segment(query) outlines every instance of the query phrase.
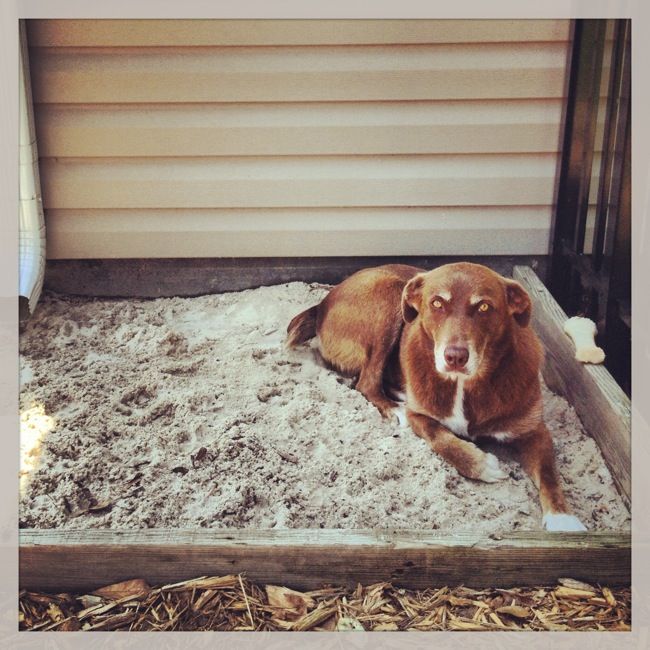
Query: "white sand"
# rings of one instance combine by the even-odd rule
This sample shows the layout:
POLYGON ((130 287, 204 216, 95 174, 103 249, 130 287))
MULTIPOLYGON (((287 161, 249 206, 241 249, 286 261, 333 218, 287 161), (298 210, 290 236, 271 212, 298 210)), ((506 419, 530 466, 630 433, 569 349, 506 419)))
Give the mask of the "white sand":
MULTIPOLYGON (((464 479, 409 430, 382 419, 374 407, 345 380, 318 364, 311 349, 288 352, 282 347, 286 325, 295 314, 323 298, 324 286, 293 283, 235 293, 200 297, 147 300, 98 300, 46 296, 21 338, 21 402, 24 461, 20 515, 20 527, 62 528, 229 527, 278 528, 292 527, 359 528, 385 527, 494 532, 540 528, 541 515, 536 490, 504 445, 487 447, 501 458, 511 478, 493 485, 464 479)), ((570 505, 589 529, 628 529, 630 516, 617 493, 595 443, 584 432, 574 412, 562 398, 545 391, 545 418, 554 435, 559 469, 570 505)))

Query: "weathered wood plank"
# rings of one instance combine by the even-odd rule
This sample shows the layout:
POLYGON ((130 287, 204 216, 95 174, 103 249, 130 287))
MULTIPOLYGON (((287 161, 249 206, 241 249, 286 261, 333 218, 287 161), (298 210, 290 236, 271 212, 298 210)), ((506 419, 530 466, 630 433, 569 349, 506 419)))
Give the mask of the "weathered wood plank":
MULTIPOLYGON (((445 263, 461 261, 467 258, 451 256, 359 256, 358 252, 352 257, 287 257, 209 258, 199 257, 187 258, 81 259, 49 259, 46 267, 45 288, 60 293, 101 297, 154 297, 191 296, 240 290, 295 281, 336 284, 360 269, 390 263, 403 263, 429 269, 445 263)), ((472 260, 486 265, 504 275, 510 276, 514 265, 526 264, 538 266, 543 272, 546 262, 543 256, 473 256, 472 260)))
POLYGON ((621 495, 629 508, 631 500, 631 405, 630 400, 603 365, 580 364, 574 357, 575 351, 572 341, 561 329, 568 317, 548 291, 533 270, 524 266, 516 266, 512 276, 524 285, 533 300, 533 313, 532 322, 546 349, 546 361, 543 372, 545 381, 551 389, 564 395, 574 407, 585 428, 598 444, 621 495))
POLYGON ((294 588, 311 589, 326 583, 350 585, 383 581, 410 588, 463 584, 474 587, 552 584, 561 576, 611 585, 630 584, 630 540, 628 534, 597 533, 585 534, 553 534, 537 532, 510 534, 498 539, 469 534, 442 535, 432 531, 262 530, 157 530, 131 531, 92 530, 21 530, 20 539, 20 588, 56 591, 86 591, 109 583, 137 577, 146 579, 150 584, 169 583, 198 576, 245 572, 254 582, 283 584, 294 588))

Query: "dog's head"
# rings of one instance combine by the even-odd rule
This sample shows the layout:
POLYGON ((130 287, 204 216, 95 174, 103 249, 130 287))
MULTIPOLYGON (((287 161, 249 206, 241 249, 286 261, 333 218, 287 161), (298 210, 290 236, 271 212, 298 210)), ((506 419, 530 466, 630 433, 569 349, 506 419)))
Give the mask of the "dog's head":
POLYGON ((419 317, 422 329, 433 342, 436 370, 444 376, 472 376, 482 374, 512 331, 512 327, 527 327, 531 312, 531 301, 526 291, 519 283, 503 277, 486 267, 471 263, 455 263, 439 267, 431 271, 414 276, 405 286, 402 295, 402 314, 405 321, 410 322, 419 317))

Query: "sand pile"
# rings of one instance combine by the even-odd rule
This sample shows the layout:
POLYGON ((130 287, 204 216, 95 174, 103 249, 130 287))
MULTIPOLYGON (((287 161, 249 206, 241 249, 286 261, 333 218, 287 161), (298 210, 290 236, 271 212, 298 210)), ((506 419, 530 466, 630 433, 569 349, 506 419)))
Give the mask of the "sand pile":
MULTIPOLYGON (((21 379, 22 459, 20 527, 119 528, 175 527, 332 528, 364 528, 383 527, 495 532, 539 529, 541 516, 536 490, 504 445, 489 446, 502 460, 511 477, 494 485, 467 480, 430 451, 429 446, 410 431, 385 420, 347 381, 317 363, 316 354, 309 349, 287 352, 282 345, 289 318, 324 297, 326 286, 292 283, 234 293, 199 297, 146 300, 97 300, 47 295, 21 337, 21 379)), ((575 414, 562 398, 545 391, 545 419, 554 434, 559 469, 570 505, 589 529, 623 529, 629 527, 629 514, 616 491, 595 443, 585 434, 575 414)))

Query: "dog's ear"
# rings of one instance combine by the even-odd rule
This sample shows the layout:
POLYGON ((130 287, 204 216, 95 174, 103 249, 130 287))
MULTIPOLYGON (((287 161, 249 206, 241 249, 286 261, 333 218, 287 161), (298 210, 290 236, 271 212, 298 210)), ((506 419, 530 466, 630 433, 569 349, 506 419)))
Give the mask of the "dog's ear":
POLYGON ((421 309, 422 289, 424 279, 422 274, 418 274, 412 278, 405 286, 402 293, 401 309, 403 318, 405 322, 411 322, 416 318, 421 309))
POLYGON ((528 294, 521 284, 513 280, 505 279, 506 298, 509 311, 520 326, 524 327, 528 325, 531 317, 532 305, 530 298, 528 294))

